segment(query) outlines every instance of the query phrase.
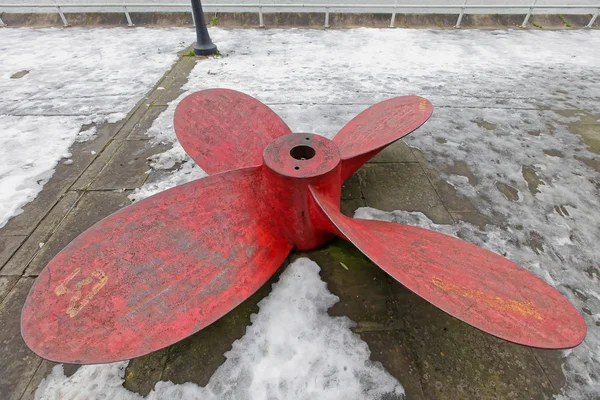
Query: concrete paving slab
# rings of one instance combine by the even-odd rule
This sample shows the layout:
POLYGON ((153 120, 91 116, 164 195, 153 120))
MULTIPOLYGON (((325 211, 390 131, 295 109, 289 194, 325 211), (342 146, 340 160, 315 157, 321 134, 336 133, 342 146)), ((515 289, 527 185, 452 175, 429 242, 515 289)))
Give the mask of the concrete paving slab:
POLYGON ((363 196, 361 192, 360 183, 359 185, 358 175, 354 174, 345 181, 342 186, 341 199, 344 200, 361 199, 363 196))
POLYGON ((361 198, 359 199, 341 200, 340 210, 343 214, 347 216, 352 217, 354 216, 355 212, 358 208, 367 206, 367 205, 364 199, 361 198))
POLYGON ((0 272, 2 268, 10 258, 17 250, 25 240, 27 236, 22 235, 18 236, 0 236, 0 272))
POLYGON ((204 57, 196 57, 182 56, 179 60, 175 67, 167 75, 156 87, 158 90, 153 91, 149 97, 148 95, 148 101, 153 105, 167 105, 173 100, 177 98, 184 92, 181 88, 188 80, 188 76, 191 70, 193 69, 197 62, 201 61, 204 57), (159 87, 165 88, 160 91, 159 87))
POLYGON ((148 177, 147 173, 150 169, 149 158, 153 155, 166 151, 170 146, 159 144, 152 144, 146 140, 140 141, 124 141, 106 163, 102 170, 89 186, 89 190, 107 190, 134 189, 140 187, 145 182, 148 177))
POLYGON ((130 360, 125 373, 125 381, 123 385, 128 390, 142 395, 147 396, 154 387, 157 382, 161 381, 166 362, 170 352, 170 348, 166 348, 142 357, 130 360))
POLYGON ((386 164, 365 164, 357 173, 362 191, 368 206, 378 209, 388 211, 401 210, 422 212, 434 222, 440 224, 450 224, 454 222, 421 167, 418 163, 388 163, 386 164))
POLYGON ((357 332, 378 331, 404 328, 402 319, 398 318, 395 300, 392 296, 391 287, 395 281, 391 277, 375 266, 358 250, 351 244, 341 239, 336 240, 317 251, 294 254, 291 258, 293 260, 298 257, 305 256, 311 259, 322 267, 321 277, 327 282, 330 291, 340 297, 341 301, 335 304, 329 311, 329 315, 340 316, 347 316, 358 324, 353 330, 357 332))
POLYGON ((25 272, 26 276, 37 276, 50 260, 71 241, 80 234, 97 222, 121 208, 131 203, 127 196, 129 195, 130 191, 87 191, 79 200, 76 205, 69 213, 55 231, 52 236, 45 244, 28 266, 25 272))
POLYGON ((31 378, 29 383, 25 389, 25 390, 19 400, 35 400, 35 392, 41 381, 48 375, 49 375, 52 369, 56 364, 52 362, 42 359, 40 364, 35 372, 31 378))
POLYGON ((481 229, 484 229, 487 224, 492 224, 492 220, 487 216, 481 213, 477 212, 450 212, 451 215, 454 221, 457 222, 463 221, 471 224, 476 226, 481 229))
POLYGON ((138 129, 148 128, 151 124, 153 120, 146 118, 142 127, 139 122, 144 119, 150 107, 149 100, 146 99, 137 104, 128 117, 121 121, 119 128, 115 131, 111 140, 106 145, 89 166, 83 172, 71 188, 79 190, 88 189, 93 180, 102 172, 106 165, 115 155, 115 154, 123 145, 122 140, 127 138, 130 134, 138 129))
POLYGON ((122 141, 111 140, 102 151, 85 170, 77 180, 70 188, 72 190, 88 190, 93 181, 106 166, 106 165, 112 158, 116 152, 122 145, 122 141))
POLYGON ((148 139, 148 136, 146 134, 147 130, 151 127, 155 119, 163 112, 168 108, 164 105, 146 105, 146 111, 142 117, 133 127, 130 132, 127 136, 127 140, 141 140, 148 139))
POLYGON ((400 162, 416 162, 418 161, 411 149, 403 140, 398 140, 398 141, 382 150, 382 151, 370 160, 367 162, 372 163, 387 163, 391 162, 395 163, 400 162))
POLYGON ((18 276, 0 276, 0 305, 4 299, 9 293, 19 278, 18 276))
POLYGON ((51 236, 56 228, 75 205, 81 194, 73 191, 69 191, 62 197, 56 205, 41 222, 34 232, 30 235, 8 261, 0 271, 0 275, 21 275, 26 269, 29 263, 42 248, 51 236))
POLYGON ((530 348, 531 352, 540 366, 546 377, 549 381, 555 391, 560 391, 564 386, 566 382, 566 378, 563 371, 563 354, 559 351, 553 351, 530 348))
MULTIPOLYGON (((431 399, 493 398, 536 399, 545 399, 557 393, 555 389, 529 348, 509 343, 486 334, 446 314, 397 285, 398 302, 407 324, 408 345, 415 353, 420 372, 422 386, 426 398, 431 399)), ((560 352, 550 352, 549 357, 554 357, 553 364, 560 365, 560 352)))
POLYGON ((20 334, 20 316, 21 308, 30 289, 34 282, 33 278, 21 278, 1 304, 0 309, 0 343, 2 355, 0 359, 0 398, 7 400, 18 400, 24 392, 32 377, 42 360, 28 349, 20 334))
POLYGON ((436 168, 427 161, 420 150, 413 148, 413 153, 418 160, 439 197, 446 208, 450 212, 476 212, 477 210, 471 202, 466 198, 459 195, 454 187, 447 182, 441 175, 441 171, 436 168))
POLYGON ((368 343, 371 353, 371 360, 381 363, 392 376, 398 377, 405 390, 407 400, 428 400, 423 391, 420 380, 420 370, 411 350, 405 343, 406 332, 399 330, 384 330, 382 331, 369 331, 360 333, 361 339, 368 343))

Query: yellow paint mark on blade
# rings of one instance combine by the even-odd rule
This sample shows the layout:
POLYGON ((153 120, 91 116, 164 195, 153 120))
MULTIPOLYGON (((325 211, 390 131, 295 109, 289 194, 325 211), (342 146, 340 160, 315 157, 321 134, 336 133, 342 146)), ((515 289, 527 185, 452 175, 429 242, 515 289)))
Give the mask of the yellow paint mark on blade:
POLYGON ((70 301, 69 307, 67 308, 66 313, 72 318, 76 316, 90 301, 102 288, 108 280, 108 278, 104 272, 99 270, 97 270, 92 273, 92 276, 78 282, 76 285, 77 292, 73 296, 70 301), (99 281, 92 288, 88 294, 77 304, 78 300, 81 298, 81 288, 92 283, 94 277, 99 281))
POLYGON ((537 310, 530 302, 524 302, 512 299, 505 298, 489 294, 485 292, 471 289, 449 282, 445 282, 438 278, 433 277, 432 280, 433 285, 447 292, 450 292, 462 297, 474 300, 485 304, 492 308, 508 311, 528 317, 532 317, 539 320, 543 319, 542 315, 537 310))
MULTIPOLYGON (((78 314, 102 288, 108 280, 108 278, 104 272, 100 270, 97 270, 92 272, 90 276, 77 282, 74 289, 74 293, 70 299, 68 308, 67 308, 66 313, 72 318, 78 314), (82 289, 83 287, 91 284, 95 279, 98 282, 93 286, 88 294, 82 299, 82 289)), ((55 289, 54 291, 57 296, 61 296, 72 291, 66 286, 81 270, 81 268, 77 268, 59 285, 55 289)))
POLYGON ((425 100, 421 100, 419 103, 418 108, 419 112, 422 112, 426 110, 428 102, 425 100))
POLYGON ((66 286, 81 270, 81 268, 77 268, 59 285, 56 287, 54 291, 57 296, 60 296, 65 294, 68 292, 68 288, 66 286))

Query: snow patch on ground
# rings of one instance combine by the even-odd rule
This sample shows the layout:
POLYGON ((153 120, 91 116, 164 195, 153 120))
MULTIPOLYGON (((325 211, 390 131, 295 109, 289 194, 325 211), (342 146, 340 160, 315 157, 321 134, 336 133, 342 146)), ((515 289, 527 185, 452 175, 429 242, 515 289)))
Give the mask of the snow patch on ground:
POLYGON ((23 116, 6 116, 0 115, 0 125, 1 129, 0 138, 0 228, 4 225, 10 217, 21 213, 23 206, 36 197, 40 190, 50 178, 57 163, 60 159, 65 158, 65 164, 71 155, 68 151, 86 118, 23 116), (51 140, 43 140, 40 135, 51 140), (42 139, 44 146, 39 144, 42 139))
POLYGON ((175 61, 180 50, 194 38, 191 29, 169 29, 81 28, 59 29, 3 28, 0 32, 0 94, 0 217, 0 229, 12 217, 21 213, 23 206, 35 198, 52 175, 56 166, 74 142, 93 139, 97 133, 95 127, 82 131, 83 125, 120 121, 175 61), (51 51, 40 51, 36 49, 51 49, 51 51))
MULTIPOLYGON (((340 300, 330 293, 319 275, 320 266, 306 258, 300 258, 286 268, 268 296, 258 303, 260 313, 252 315, 251 324, 242 338, 233 343, 232 350, 225 353, 226 361, 218 369, 204 388, 191 383, 176 385, 171 382, 158 382, 147 400, 186 399, 220 400, 281 399, 359 400, 380 399, 402 399, 405 392, 402 387, 380 364, 369 361, 370 351, 366 343, 350 330, 355 324, 346 317, 330 317, 326 311, 340 300)), ((53 372, 39 385, 35 398, 47 400, 91 399, 137 400, 143 397, 122 388, 126 361, 114 364, 83 366, 71 377, 65 376, 61 365, 54 367, 53 372)))
MULTIPOLYGON (((330 138, 349 120, 370 105, 397 95, 419 95, 428 98, 435 106, 434 116, 417 132, 406 140, 409 145, 420 149, 429 165, 440 171, 442 178, 473 203, 476 209, 498 223, 480 228, 463 222, 451 227, 432 224, 426 217, 400 211, 389 213, 357 210, 358 216, 407 222, 464 238, 501 254, 522 265, 561 291, 581 312, 589 326, 587 340, 575 350, 564 352, 567 381, 563 396, 572 399, 597 398, 600 394, 600 290, 600 253, 596 242, 600 234, 600 215, 597 208, 600 188, 600 174, 593 166, 599 157, 571 124, 581 120, 596 124, 600 116, 600 32, 592 30, 556 31, 467 31, 362 29, 321 31, 317 30, 210 30, 224 57, 210 58, 196 65, 182 95, 155 121, 148 134, 157 142, 176 143, 172 120, 176 105, 191 92, 216 87, 226 87, 244 92, 266 103, 284 119, 293 131, 317 133, 330 138), (458 164, 472 174, 471 178, 450 171, 458 164)), ((171 152, 157 156, 156 171, 179 164, 175 171, 139 190, 141 197, 203 175, 178 145, 171 152)))

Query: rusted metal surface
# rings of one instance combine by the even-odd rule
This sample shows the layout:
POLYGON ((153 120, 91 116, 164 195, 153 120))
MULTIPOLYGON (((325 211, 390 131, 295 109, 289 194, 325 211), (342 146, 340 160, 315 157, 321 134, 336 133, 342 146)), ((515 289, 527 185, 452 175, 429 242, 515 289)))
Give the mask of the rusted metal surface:
POLYGON ((174 120, 174 126, 178 140, 195 162, 210 175, 217 173, 262 164, 262 154, 266 146, 277 137, 291 133, 289 127, 268 107, 254 98, 236 91, 225 89, 211 89, 194 93, 184 98, 176 108, 174 120))
POLYGON ((56 256, 41 273, 25 304, 22 316, 22 333, 27 344, 42 357, 58 362, 99 363, 134 358, 172 344, 198 331, 224 315, 261 287, 283 262, 293 246, 273 229, 277 216, 260 206, 267 194, 256 191, 262 177, 261 166, 208 177, 166 191, 123 209, 101 221, 78 237, 56 256))
POLYGON ((342 179, 345 180, 350 176, 367 161, 388 145, 409 134, 418 128, 428 120, 433 111, 433 106, 428 100, 417 96, 405 96, 393 98, 379 103, 363 111, 344 126, 336 135, 333 140, 339 147, 342 160, 342 179))
POLYGON ((431 103, 415 96, 392 99, 369 108, 350 122, 333 141, 314 134, 289 133, 289 129, 270 109, 248 96, 229 90, 219 89, 195 93, 182 101, 176 112, 175 128, 185 150, 207 171, 214 175, 165 191, 115 213, 79 236, 48 264, 33 287, 22 312, 22 333, 27 345, 40 356, 55 361, 75 363, 101 363, 137 357, 170 345, 211 324, 255 292, 277 269, 292 248, 303 250, 319 247, 336 235, 349 240, 386 272, 420 296, 450 314, 486 332, 517 343, 544 348, 567 348, 580 344, 587 330, 581 316, 563 296, 543 281, 507 259, 456 238, 420 228, 387 222, 358 220, 343 216, 339 211, 341 185, 348 175, 387 145, 419 127, 432 113, 431 103))
POLYGON ((548 284, 518 265, 494 253, 459 239, 418 227, 382 221, 364 220, 349 218, 340 213, 335 204, 326 196, 321 195, 318 190, 311 190, 318 204, 331 220, 344 238, 351 242, 375 263, 395 279, 415 293, 449 314, 483 331, 509 341, 538 348, 559 349, 576 346, 583 340, 586 330, 585 322, 570 302, 548 284))

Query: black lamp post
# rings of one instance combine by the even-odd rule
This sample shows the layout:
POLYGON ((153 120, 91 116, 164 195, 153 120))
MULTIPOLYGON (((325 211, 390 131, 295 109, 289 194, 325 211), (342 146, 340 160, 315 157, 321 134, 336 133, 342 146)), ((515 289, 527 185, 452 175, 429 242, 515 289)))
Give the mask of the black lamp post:
POLYGON ((203 55, 203 56, 216 54, 217 48, 215 44, 211 40, 206 25, 204 14, 202 8, 201 0, 191 0, 192 8, 196 31, 197 41, 194 47, 194 53, 197 55, 203 55))

